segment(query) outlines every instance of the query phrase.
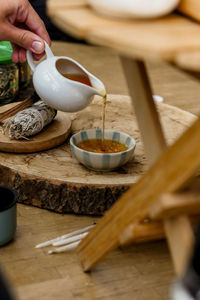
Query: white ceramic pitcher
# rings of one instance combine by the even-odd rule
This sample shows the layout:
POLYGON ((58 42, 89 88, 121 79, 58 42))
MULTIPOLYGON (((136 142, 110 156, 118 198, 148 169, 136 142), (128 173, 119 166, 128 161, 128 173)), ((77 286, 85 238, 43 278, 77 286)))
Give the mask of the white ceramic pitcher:
POLYGON ((82 66, 77 62, 69 57, 61 56, 54 56, 50 48, 46 42, 45 43, 46 60, 44 60, 36 66, 33 60, 32 53, 29 51, 27 51, 27 60, 29 65, 33 72, 33 84, 35 89, 37 93, 41 98, 44 101, 50 106, 58 110, 68 112, 75 112, 81 110, 90 104, 92 100, 94 95, 105 96, 105 88, 103 84, 100 80, 90 73, 82 66), (79 74, 86 75, 89 79, 91 86, 63 77, 64 74, 79 74))

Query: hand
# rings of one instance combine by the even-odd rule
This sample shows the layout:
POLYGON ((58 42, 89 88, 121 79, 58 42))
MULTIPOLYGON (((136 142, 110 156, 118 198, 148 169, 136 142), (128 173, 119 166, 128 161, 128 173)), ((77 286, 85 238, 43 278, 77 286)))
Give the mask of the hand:
POLYGON ((11 41, 13 48, 12 60, 15 62, 24 62, 26 59, 26 51, 27 49, 33 52, 34 59, 38 60, 43 56, 44 52, 44 39, 50 45, 50 39, 43 22, 27 0, 0 0, 0 40, 11 41))

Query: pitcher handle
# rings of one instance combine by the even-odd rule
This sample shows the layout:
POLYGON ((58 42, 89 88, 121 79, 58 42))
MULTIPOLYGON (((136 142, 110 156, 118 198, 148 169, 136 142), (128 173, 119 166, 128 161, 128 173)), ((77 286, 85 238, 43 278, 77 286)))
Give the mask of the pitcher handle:
MULTIPOLYGON (((36 66, 33 59, 32 52, 28 50, 26 52, 27 61, 32 71, 34 72, 36 68, 36 66)), ((45 45, 46 60, 47 59, 53 57, 54 55, 46 41, 44 41, 45 45)))

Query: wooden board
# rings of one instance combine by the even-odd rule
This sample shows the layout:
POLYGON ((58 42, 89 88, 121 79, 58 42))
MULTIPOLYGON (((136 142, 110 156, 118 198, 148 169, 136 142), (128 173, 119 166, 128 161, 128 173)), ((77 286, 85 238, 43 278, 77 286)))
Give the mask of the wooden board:
POLYGON ((55 0, 51 0, 47 2, 47 7, 48 11, 52 14, 55 12, 55 9, 61 9, 65 8, 69 7, 67 8, 72 8, 76 7, 85 6, 87 5, 87 1, 85 0, 61 0, 53 1, 55 0))
MULTIPOLYGON (((46 127, 38 134, 34 136, 29 138, 29 140, 11 140, 8 135, 8 131, 3 132, 3 127, 0 128, 0 151, 15 153, 29 153, 36 152, 49 149, 57 146, 63 143, 66 139, 69 134, 71 126, 71 121, 69 117, 64 113, 58 112, 53 122, 46 127)), ((1 107, 0 108, 0 112, 17 105, 14 103, 1 107)))
POLYGON ((198 0, 181 0, 180 3, 179 7, 178 5, 178 10, 183 13, 193 18, 198 21, 200 21, 200 1, 198 0))
MULTIPOLYGON (((57 148, 45 152, 24 155, 1 153, 0 158, 0 183, 14 187, 18 191, 19 197, 19 202, 36 206, 62 213, 66 213, 70 212, 82 214, 93 214, 100 215, 112 205, 148 168, 139 132, 136 121, 136 117, 132 110, 131 102, 129 96, 115 95, 109 95, 106 110, 106 117, 105 128, 120 130, 130 134, 136 139, 137 144, 133 160, 122 168, 115 171, 103 173, 89 170, 77 162, 75 158, 72 158, 68 142, 57 148)), ((161 115, 161 121, 168 144, 171 144, 196 118, 194 115, 171 106, 159 102, 158 109, 161 115)), ((97 128, 101 127, 102 98, 96 96, 93 103, 84 110, 80 112, 72 114, 68 114, 72 120, 72 132, 76 132, 82 129, 89 128, 97 128)))
POLYGON ((78 38, 85 39, 95 44, 109 47, 118 51, 120 54, 143 60, 161 60, 174 63, 179 67, 194 71, 200 71, 200 28, 199 24, 194 22, 188 18, 176 14, 152 20, 121 20, 103 17, 97 14, 89 7, 82 5, 76 8, 74 7, 70 8, 67 6, 61 8, 55 6, 53 11, 49 9, 49 15, 54 23, 64 31, 78 38))

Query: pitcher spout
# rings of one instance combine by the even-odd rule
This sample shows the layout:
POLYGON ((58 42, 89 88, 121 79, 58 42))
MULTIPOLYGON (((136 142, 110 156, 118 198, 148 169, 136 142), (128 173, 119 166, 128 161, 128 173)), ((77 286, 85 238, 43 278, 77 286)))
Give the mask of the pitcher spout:
POLYGON ((36 66, 32 59, 32 55, 28 50, 27 55, 27 59, 33 71, 33 84, 36 91, 40 98, 50 106, 58 110, 69 112, 74 112, 82 110, 90 104, 95 94, 105 98, 106 93, 104 85, 100 80, 90 73, 81 65, 76 61, 71 58, 64 56, 54 56, 46 42, 45 44, 45 51, 47 55, 46 59, 44 60, 36 66))
POLYGON ((97 95, 104 97, 106 94, 106 90, 104 85, 101 80, 100 80, 93 75, 92 74, 88 74, 91 84, 92 88, 96 91, 93 92, 97 95))
POLYGON ((76 61, 68 57, 60 57, 56 62, 56 68, 60 74, 64 75, 66 78, 77 81, 84 84, 88 87, 89 86, 91 94, 96 94, 101 96, 104 97, 106 93, 105 87, 101 80, 100 80, 88 71, 81 65, 76 61))

